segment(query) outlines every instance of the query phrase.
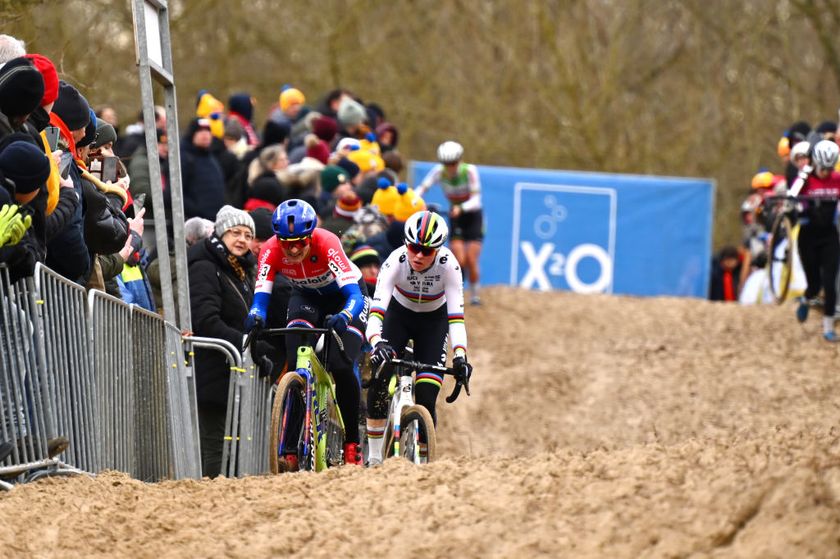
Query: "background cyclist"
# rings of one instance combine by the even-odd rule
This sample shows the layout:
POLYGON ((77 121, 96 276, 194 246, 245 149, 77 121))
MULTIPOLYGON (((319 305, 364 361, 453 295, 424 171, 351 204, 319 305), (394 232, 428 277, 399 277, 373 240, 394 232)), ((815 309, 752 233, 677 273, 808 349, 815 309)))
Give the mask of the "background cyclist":
POLYGON ((807 319, 810 299, 815 298, 822 287, 824 295, 823 337, 829 341, 837 341, 834 329, 834 318, 837 296, 835 281, 840 260, 840 242, 836 225, 837 200, 840 195, 840 173, 834 171, 840 149, 834 141, 822 140, 814 145, 811 157, 812 167, 804 167, 788 193, 794 196, 801 195, 823 199, 803 201, 804 210, 801 215, 798 248, 807 281, 807 288, 796 310, 797 319, 802 323, 807 319))
MULTIPOLYGON (((370 464, 381 463, 383 438, 388 408, 386 375, 376 375, 382 364, 397 356, 402 357, 408 340, 414 340, 414 357, 417 361, 443 366, 447 357, 447 332, 453 346, 453 366, 459 374, 468 378, 473 370, 466 357, 467 339, 464 322, 463 281, 459 264, 450 250, 442 246, 448 237, 448 229, 444 218, 434 212, 422 211, 412 215, 405 223, 405 245, 393 251, 383 264, 379 274, 369 317, 366 335, 373 348, 371 355, 371 366, 375 376, 368 391, 367 404, 368 413, 367 424, 370 464)), ((415 384, 416 402, 426 408, 436 423, 435 402, 443 380, 438 373, 418 371, 415 384)))
MULTIPOLYGON (((246 320, 247 332, 264 326, 276 273, 285 276, 293 284, 288 306, 288 327, 317 327, 323 323, 341 336, 348 357, 354 362, 361 351, 367 312, 366 288, 359 270, 346 255, 337 236, 330 232, 316 227, 317 217, 314 208, 303 200, 293 199, 284 202, 275 210, 272 223, 275 236, 263 243, 260 251, 254 301, 246 320), (325 322, 326 315, 333 315, 325 322)), ((336 351, 328 357, 328 368, 332 372, 336 386, 336 396, 346 429, 345 460, 348 464, 362 464, 359 451, 358 414, 360 389, 352 364, 347 364, 336 351)), ((287 337, 288 368, 294 370, 297 348, 304 343, 314 344, 314 336, 292 336, 287 337)))
POLYGON ((481 200, 481 187, 479 175, 476 166, 462 162, 463 147, 455 141, 446 141, 438 147, 437 156, 440 163, 434 166, 416 189, 416 193, 421 197, 433 184, 440 184, 450 204, 450 222, 452 231, 450 247, 456 258, 468 275, 471 304, 480 304, 480 277, 479 262, 484 234, 483 214, 481 200))

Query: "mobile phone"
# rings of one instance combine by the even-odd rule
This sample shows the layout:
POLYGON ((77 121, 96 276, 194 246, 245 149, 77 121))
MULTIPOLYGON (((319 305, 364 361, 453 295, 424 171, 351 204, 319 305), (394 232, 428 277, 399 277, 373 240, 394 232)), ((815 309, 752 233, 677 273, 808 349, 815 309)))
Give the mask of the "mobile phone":
POLYGON ((61 159, 59 165, 59 170, 61 177, 65 179, 69 176, 71 165, 74 165, 73 156, 69 152, 65 152, 61 154, 61 159))
POLYGON ((44 131, 46 138, 50 151, 55 151, 57 148, 59 136, 60 131, 58 127, 52 126, 47 126, 44 131))
POLYGON ((103 182, 116 182, 117 178, 117 164, 118 158, 113 156, 103 157, 102 168, 102 174, 101 174, 103 182))

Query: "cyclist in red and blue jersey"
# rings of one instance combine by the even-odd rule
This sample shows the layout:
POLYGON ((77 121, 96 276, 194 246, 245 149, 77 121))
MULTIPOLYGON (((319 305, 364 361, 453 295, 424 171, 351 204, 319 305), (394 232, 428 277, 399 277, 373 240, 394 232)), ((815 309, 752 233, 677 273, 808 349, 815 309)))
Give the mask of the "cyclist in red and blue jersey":
MULTIPOLYGON (((326 230, 317 227, 316 211, 304 200, 292 199, 283 202, 275 211, 271 222, 276 236, 263 243, 260 251, 254 301, 247 318, 245 327, 248 332, 264 326, 276 274, 281 274, 291 282, 293 289, 288 305, 287 327, 324 327, 333 329, 342 339, 347 356, 354 362, 361 352, 367 316, 367 291, 361 272, 347 257, 337 236, 326 230)), ((358 414, 360 387, 352 366, 343 360, 336 352, 328 357, 327 365, 334 377, 337 401, 346 428, 345 462, 349 464, 361 464, 361 455, 359 451, 358 414)), ((314 344, 314 336, 289 335, 287 339, 288 369, 293 370, 296 364, 297 348, 305 343, 314 344)))
MULTIPOLYGON (((368 391, 368 408, 367 428, 370 466, 381 462, 384 429, 388 410, 387 379, 380 373, 381 365, 395 357, 402 356, 409 338, 414 341, 414 358, 423 363, 444 366, 447 353, 447 333, 453 346, 453 367, 461 377, 469 378, 473 367, 467 362, 467 340, 464 317, 463 280, 459 263, 452 252, 443 245, 449 233, 444 218, 428 210, 414 213, 405 223, 405 246, 395 249, 381 267, 371 308, 366 335, 372 346, 371 363, 375 378, 368 391)), ((416 402, 427 409, 436 423, 435 404, 443 379, 437 372, 417 371, 415 382, 416 402)))

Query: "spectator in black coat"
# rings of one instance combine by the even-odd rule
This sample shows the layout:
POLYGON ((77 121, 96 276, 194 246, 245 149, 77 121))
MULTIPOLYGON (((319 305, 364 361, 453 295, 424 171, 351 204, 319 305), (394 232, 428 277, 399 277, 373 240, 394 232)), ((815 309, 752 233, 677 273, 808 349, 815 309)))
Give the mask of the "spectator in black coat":
POLYGON ((224 205, 225 191, 225 184, 222 170, 217 160, 210 151, 212 139, 209 120, 204 119, 194 119, 190 124, 181 144, 182 175, 183 187, 183 201, 185 218, 198 217, 214 220, 219 209, 224 205))
POLYGON ((720 301, 737 302, 740 288, 739 282, 741 267, 741 259, 737 248, 733 246, 725 246, 721 250, 717 258, 713 259, 710 286, 710 300, 715 301, 720 301))
MULTIPOLYGON (((190 297, 193 330, 196 335, 223 339, 238 347, 242 346, 244 335, 244 321, 253 299, 254 275, 256 260, 249 250, 249 244, 254 235, 254 222, 248 213, 229 206, 223 206, 216 217, 213 235, 194 245, 188 250, 190 297)), ((229 386, 230 370, 223 355, 215 351, 196 349, 195 356, 196 385, 202 456, 202 471, 205 476, 215 477, 220 473, 227 399, 229 386)))
MULTIPOLYGON (((84 211, 83 204, 79 204, 63 229, 48 242, 46 265, 63 276, 84 285, 87 281, 91 268, 91 262, 87 245, 84 238, 84 211)), ((73 86, 62 81, 59 85, 59 94, 52 111, 51 122, 61 129, 59 145, 64 152, 63 159, 76 157, 76 142, 82 141, 86 135, 86 129, 90 121, 90 108, 88 102, 73 86)), ((73 188, 78 199, 83 201, 83 192, 80 169, 75 163, 69 162, 69 176, 73 184, 73 188)))

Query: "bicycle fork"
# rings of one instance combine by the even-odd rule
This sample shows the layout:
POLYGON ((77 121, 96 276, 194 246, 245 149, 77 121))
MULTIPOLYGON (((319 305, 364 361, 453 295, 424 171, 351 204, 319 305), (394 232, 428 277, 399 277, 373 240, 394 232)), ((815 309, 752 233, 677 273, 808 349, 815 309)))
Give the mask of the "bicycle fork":
POLYGON ((403 409, 414 404, 413 391, 413 378, 409 375, 399 377, 399 392, 396 398, 396 403, 392 407, 392 416, 394 423, 393 427, 394 437, 394 455, 399 457, 400 453, 401 419, 403 409))

